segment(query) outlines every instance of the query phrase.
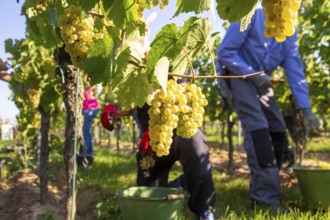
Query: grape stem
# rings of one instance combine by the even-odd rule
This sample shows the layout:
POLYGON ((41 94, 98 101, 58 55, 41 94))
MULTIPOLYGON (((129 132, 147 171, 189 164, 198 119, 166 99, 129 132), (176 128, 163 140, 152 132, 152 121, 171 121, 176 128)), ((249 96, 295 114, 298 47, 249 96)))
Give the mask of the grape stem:
POLYGON ((88 14, 92 16, 101 18, 102 20, 105 16, 104 15, 95 13, 91 11, 88 11, 88 14))
POLYGON ((169 76, 175 76, 184 78, 201 79, 209 79, 226 78, 239 78, 244 79, 253 76, 257 75, 262 74, 265 72, 263 71, 258 71, 260 72, 256 72, 249 74, 238 76, 220 76, 216 75, 210 76, 201 76, 191 75, 187 75, 172 73, 168 73, 169 76))
POLYGON ((214 73, 214 76, 217 76, 215 64, 213 55, 210 47, 208 43, 207 42, 205 43, 209 52, 211 60, 214 73))
POLYGON ((183 49, 185 53, 187 59, 190 67, 191 69, 192 77, 190 78, 195 79, 196 75, 195 77, 195 72, 191 61, 189 56, 185 47, 183 49))

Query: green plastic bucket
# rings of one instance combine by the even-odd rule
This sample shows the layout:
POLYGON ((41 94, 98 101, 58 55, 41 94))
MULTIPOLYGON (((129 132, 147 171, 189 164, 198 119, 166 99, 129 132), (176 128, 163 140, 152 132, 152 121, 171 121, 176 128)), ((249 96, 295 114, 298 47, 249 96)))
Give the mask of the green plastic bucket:
POLYGON ((314 209, 323 208, 327 209, 330 205, 330 189, 329 191, 330 183, 330 169, 318 168, 311 167, 305 166, 298 166, 293 168, 297 177, 301 193, 302 193, 303 199, 308 208, 314 209))
POLYGON ((155 219, 160 220, 176 220, 181 218, 183 213, 184 203, 184 196, 181 191, 175 188, 153 187, 131 187, 124 189, 117 191, 117 195, 119 202, 119 208, 120 206, 122 220, 151 220, 155 219))

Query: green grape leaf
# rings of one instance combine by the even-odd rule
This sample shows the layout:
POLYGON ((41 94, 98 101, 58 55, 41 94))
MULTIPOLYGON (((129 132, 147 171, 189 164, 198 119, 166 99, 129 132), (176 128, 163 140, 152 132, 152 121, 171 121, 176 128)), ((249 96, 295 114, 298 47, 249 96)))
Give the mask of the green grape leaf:
POLYGON ((242 32, 246 30, 248 26, 251 22, 251 20, 253 16, 254 15, 257 8, 257 5, 259 4, 255 4, 251 11, 241 19, 240 31, 242 31, 242 32))
POLYGON ((40 105, 44 110, 47 114, 51 115, 55 110, 59 108, 62 102, 62 98, 61 94, 57 91, 55 85, 50 83, 48 83, 47 86, 44 87, 42 91, 42 94, 40 98, 40 105))
POLYGON ((5 42, 5 51, 9 53, 14 53, 14 49, 13 51, 14 47, 14 44, 12 39, 6 39, 5 42))
POLYGON ((227 20, 230 22, 237 22, 239 21, 250 12, 253 8, 258 2, 258 0, 243 0, 245 1, 237 0, 217 0, 217 11, 219 15, 222 19, 227 20))
POLYGON ((74 4, 72 5, 80 6, 84 11, 88 11, 94 8, 95 6, 99 1, 100 0, 86 0, 88 1, 84 0, 67 0, 68 4, 74 4))
POLYGON ((118 86, 120 82, 124 79, 124 74, 126 71, 128 67, 128 63, 131 57, 131 52, 129 47, 128 46, 124 46, 119 52, 117 57, 116 58, 116 70, 111 80, 111 86, 114 88, 118 86))
POLYGON ((164 92, 166 93, 167 91, 167 89, 168 73, 170 61, 169 60, 167 57, 163 57, 157 61, 155 68, 155 75, 164 92))
POLYGON ((192 60, 196 58, 205 47, 208 37, 208 36, 212 29, 212 26, 209 20, 204 18, 200 19, 196 17, 191 17, 185 22, 183 26, 180 30, 173 24, 166 25, 156 36, 154 40, 151 45, 151 49, 148 54, 147 71, 148 76, 151 81, 155 81, 154 79, 155 73, 154 69, 156 64, 161 57, 166 57, 170 60, 170 64, 172 67, 172 71, 178 74, 182 74, 185 72, 188 62, 188 57, 192 60))
POLYGON ((207 37, 210 33, 212 29, 212 27, 211 22, 207 19, 200 18, 202 19, 200 19, 192 17, 194 18, 191 18, 186 22, 184 27, 182 29, 185 31, 184 34, 187 34, 186 47, 188 51, 191 55, 191 59, 195 59, 204 46, 207 41, 207 37), (186 25, 187 23, 188 27, 187 29, 186 25))
POLYGON ((111 59, 111 55, 114 45, 114 43, 111 38, 107 35, 106 35, 101 39, 97 40, 93 43, 91 48, 89 52, 87 60, 84 62, 83 67, 85 71, 85 73, 89 75, 91 78, 91 83, 92 85, 103 82, 105 78, 106 79, 109 78, 110 72, 111 59))
POLYGON ((137 23, 139 18, 137 12, 139 6, 138 5, 135 1, 136 0, 113 0, 106 3, 105 1, 103 2, 107 13, 108 19, 113 21, 116 26, 120 28, 124 28, 126 24, 131 24, 137 23), (109 10, 106 9, 108 8, 109 10))
POLYGON ((175 13, 174 17, 177 16, 182 13, 194 12, 197 14, 199 14, 203 12, 204 11, 209 11, 211 7, 211 1, 213 0, 192 0, 194 1, 188 0, 177 0, 176 7, 177 5, 177 10, 175 13))
POLYGON ((174 24, 168 24, 163 27, 161 31, 157 34, 155 38, 151 44, 151 48, 147 56, 147 72, 148 78, 152 81, 154 81, 154 70, 155 66, 160 58, 164 56, 166 56, 170 59, 173 58, 166 55, 169 51, 173 51, 175 55, 178 55, 183 49, 183 44, 182 46, 176 45, 179 40, 178 27, 174 24), (174 51, 177 50, 177 52, 174 51))
POLYGON ((127 77, 123 78, 122 82, 114 92, 116 93, 124 110, 127 109, 125 110, 131 109, 137 106, 143 106, 147 97, 149 90, 148 83, 142 69, 130 64, 126 72, 126 76, 127 77))

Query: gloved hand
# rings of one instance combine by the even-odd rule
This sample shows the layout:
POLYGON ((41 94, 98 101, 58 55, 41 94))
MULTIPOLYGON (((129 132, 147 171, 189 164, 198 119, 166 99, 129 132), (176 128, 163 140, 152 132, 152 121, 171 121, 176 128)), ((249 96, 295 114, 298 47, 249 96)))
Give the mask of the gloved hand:
POLYGON ((112 104, 106 105, 102 112, 101 117, 101 123, 104 128, 110 131, 114 130, 115 129, 115 125, 118 125, 120 122, 119 116, 117 111, 114 105, 112 104))
POLYGON ((146 153, 150 154, 152 151, 152 146, 150 146, 150 142, 149 129, 145 131, 142 136, 139 144, 139 148, 142 153, 146 153))
POLYGON ((269 75, 265 74, 260 74, 250 77, 250 79, 254 85, 260 89, 261 90, 265 91, 272 87, 273 83, 272 79, 269 75))
POLYGON ((312 112, 310 108, 303 108, 305 109, 301 109, 302 115, 303 123, 305 127, 307 134, 311 134, 313 132, 317 131, 319 129, 320 125, 318 120, 314 114, 312 112))
POLYGON ((5 70, 4 71, 8 70, 8 68, 6 64, 6 61, 3 61, 0 57, 0 71, 1 71, 5 70))

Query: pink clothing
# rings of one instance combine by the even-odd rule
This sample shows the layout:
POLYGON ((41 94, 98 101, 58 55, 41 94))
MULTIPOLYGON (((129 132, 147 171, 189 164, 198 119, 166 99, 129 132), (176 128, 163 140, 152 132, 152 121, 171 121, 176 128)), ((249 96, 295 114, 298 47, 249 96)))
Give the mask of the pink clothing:
POLYGON ((97 99, 94 99, 91 94, 95 88, 93 85, 92 87, 91 87, 87 90, 84 91, 84 97, 85 99, 83 103, 83 110, 92 110, 99 109, 100 107, 98 102, 97 99))

